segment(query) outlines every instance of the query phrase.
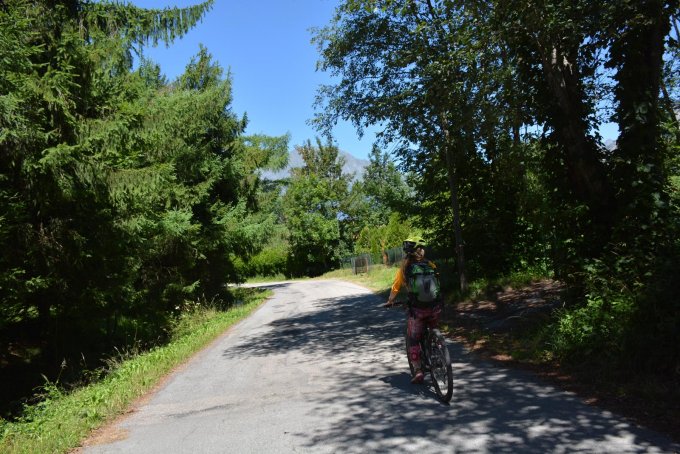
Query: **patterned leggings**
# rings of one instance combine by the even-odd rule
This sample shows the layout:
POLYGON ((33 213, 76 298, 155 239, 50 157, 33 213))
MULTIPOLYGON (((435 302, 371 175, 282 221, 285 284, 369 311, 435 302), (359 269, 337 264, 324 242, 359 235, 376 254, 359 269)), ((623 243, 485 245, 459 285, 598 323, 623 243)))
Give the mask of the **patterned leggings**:
POLYGON ((425 326, 432 329, 437 327, 441 311, 441 306, 439 305, 432 308, 410 308, 407 321, 407 336, 409 344, 408 352, 411 362, 416 370, 421 368, 420 360, 421 352, 419 341, 422 337, 425 326))

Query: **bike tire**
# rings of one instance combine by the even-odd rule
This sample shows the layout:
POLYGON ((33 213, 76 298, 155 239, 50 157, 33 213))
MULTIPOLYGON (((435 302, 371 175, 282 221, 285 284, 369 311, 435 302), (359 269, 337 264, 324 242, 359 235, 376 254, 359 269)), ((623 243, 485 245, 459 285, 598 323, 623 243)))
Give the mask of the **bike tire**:
POLYGON ((446 403, 450 402, 453 392, 453 374, 450 356, 445 339, 439 330, 433 329, 430 334, 429 338, 430 362, 430 374, 435 391, 439 398, 446 403))

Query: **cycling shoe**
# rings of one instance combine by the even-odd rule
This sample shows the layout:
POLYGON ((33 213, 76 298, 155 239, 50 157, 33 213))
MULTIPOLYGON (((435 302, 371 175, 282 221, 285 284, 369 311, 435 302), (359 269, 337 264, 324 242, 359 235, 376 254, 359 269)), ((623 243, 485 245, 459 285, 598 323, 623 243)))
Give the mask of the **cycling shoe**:
POLYGON ((413 377, 411 381, 412 384, 419 384, 423 383, 424 379, 424 372, 423 374, 422 370, 417 370, 413 377))

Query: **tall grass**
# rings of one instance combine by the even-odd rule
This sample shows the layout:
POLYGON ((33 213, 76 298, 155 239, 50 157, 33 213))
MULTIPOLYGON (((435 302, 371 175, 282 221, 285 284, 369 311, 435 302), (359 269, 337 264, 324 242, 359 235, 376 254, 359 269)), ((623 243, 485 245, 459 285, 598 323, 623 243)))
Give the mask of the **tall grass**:
POLYGON ((325 274, 320 278, 335 278, 348 280, 362 285, 376 292, 387 292, 391 286, 398 268, 392 266, 372 265, 367 273, 354 274, 351 269, 338 269, 325 274))
POLYGON ((76 447, 91 431, 125 411, 133 401, 150 390, 167 374, 213 340, 226 329, 249 314, 263 302, 270 292, 252 289, 236 289, 237 297, 241 303, 225 312, 211 308, 199 307, 185 314, 176 321, 170 343, 126 359, 112 359, 110 370, 100 381, 71 392, 64 392, 57 383, 47 383, 43 390, 43 398, 39 404, 26 407, 22 417, 15 422, 0 420, 0 453, 62 453, 76 447))

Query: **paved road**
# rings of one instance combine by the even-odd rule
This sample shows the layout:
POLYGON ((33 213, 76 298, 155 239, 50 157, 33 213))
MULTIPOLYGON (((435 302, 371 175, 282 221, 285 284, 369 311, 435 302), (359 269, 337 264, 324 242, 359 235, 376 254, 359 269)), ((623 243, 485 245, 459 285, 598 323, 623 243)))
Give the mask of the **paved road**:
POLYGON ((87 447, 86 453, 347 453, 400 452, 435 453, 680 453, 680 447, 662 436, 635 426, 612 414, 584 404, 572 394, 561 392, 529 375, 476 360, 456 344, 450 347, 454 364, 454 396, 450 407, 438 402, 430 387, 411 385, 402 345, 403 313, 380 308, 382 301, 360 286, 341 281, 328 280, 269 284, 275 295, 253 315, 232 329, 211 347, 198 355, 147 402, 114 428, 123 435, 119 441, 87 447))

